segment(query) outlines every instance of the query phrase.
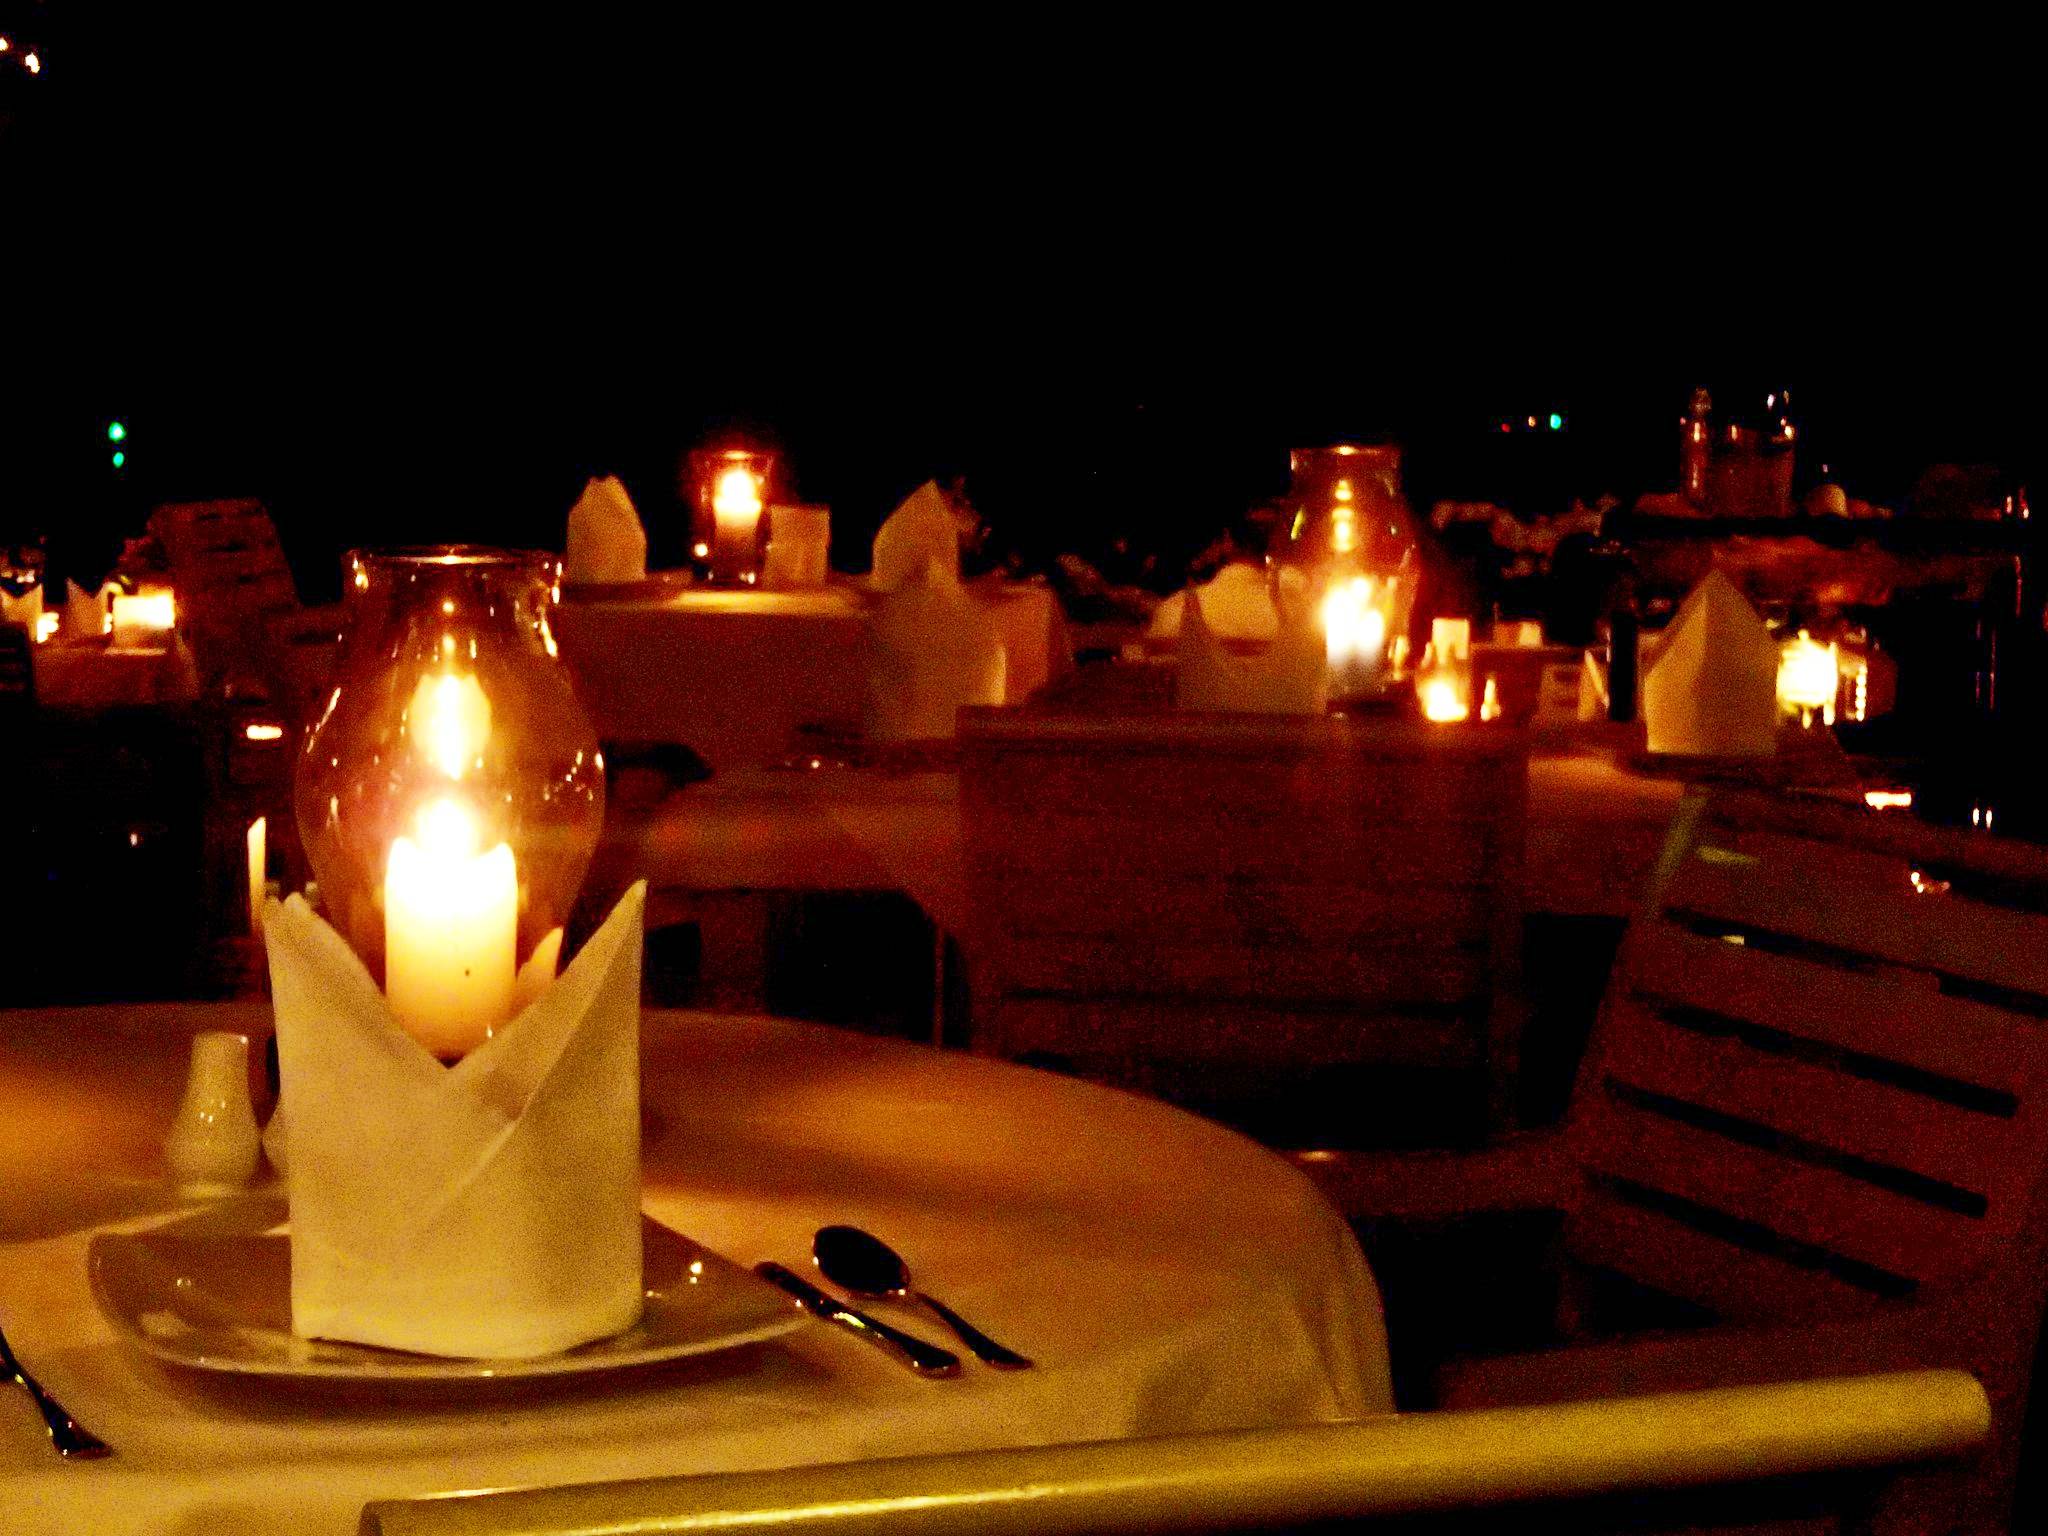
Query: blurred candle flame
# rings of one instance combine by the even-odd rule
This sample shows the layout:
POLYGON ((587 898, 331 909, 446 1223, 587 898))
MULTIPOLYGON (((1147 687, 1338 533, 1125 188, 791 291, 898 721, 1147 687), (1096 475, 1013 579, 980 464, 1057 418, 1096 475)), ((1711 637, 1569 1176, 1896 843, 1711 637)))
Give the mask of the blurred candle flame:
POLYGON ((490 736, 491 705, 473 673, 422 674, 410 706, 413 738, 419 751, 445 776, 457 780, 478 763, 490 736))

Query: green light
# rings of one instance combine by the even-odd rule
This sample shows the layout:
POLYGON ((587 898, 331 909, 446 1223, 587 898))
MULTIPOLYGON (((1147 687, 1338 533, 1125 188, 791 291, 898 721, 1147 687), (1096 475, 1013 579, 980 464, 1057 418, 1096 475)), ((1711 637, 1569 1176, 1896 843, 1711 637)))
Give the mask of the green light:
POLYGON ((111 442, 118 443, 124 441, 127 434, 127 430, 124 424, 118 420, 109 424, 106 430, 107 439, 111 442))
POLYGON ((1563 418, 1560 413, 1552 412, 1548 418, 1548 427, 1554 431, 1561 430, 1563 423, 1563 418))
POLYGON ((111 457, 111 461, 114 468, 119 469, 123 467, 125 463, 125 452, 120 450, 115 450, 111 457))

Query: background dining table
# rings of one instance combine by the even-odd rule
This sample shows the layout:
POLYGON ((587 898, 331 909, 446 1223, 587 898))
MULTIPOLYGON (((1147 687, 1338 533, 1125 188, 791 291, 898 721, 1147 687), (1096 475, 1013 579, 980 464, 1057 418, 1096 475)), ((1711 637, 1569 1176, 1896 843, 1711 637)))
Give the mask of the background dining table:
MULTIPOLYGON (((643 1020, 644 1206, 652 1216, 742 1265, 772 1258, 802 1268, 819 1224, 853 1221, 894 1241, 928 1288, 1037 1361, 1035 1369, 999 1374, 971 1361, 956 1380, 922 1380, 849 1335, 815 1322, 775 1341, 627 1375, 513 1390, 480 1385, 430 1396, 324 1391, 277 1380, 230 1381, 155 1362, 121 1340, 90 1298, 85 1255, 93 1232, 147 1226, 183 1209, 163 1181, 160 1144, 180 1092, 190 1036, 202 1029, 266 1030, 265 1006, 243 1003, 0 1012, 0 1322, 23 1360, 76 1415, 117 1449, 102 1462, 60 1463, 21 1393, 0 1390, 0 1525, 14 1532, 349 1532, 369 1498, 1342 1419, 1389 1410, 1391 1398, 1379 1292, 1349 1229, 1311 1185, 1281 1159, 1226 1130, 1146 1099, 984 1059, 775 1019, 652 1011, 643 1020)), ((937 1324, 878 1302, 897 1321, 936 1338, 937 1324)))
MULTIPOLYGON (((733 768, 675 792, 641 815, 616 817, 607 832, 612 856, 656 887, 700 891, 899 891, 913 899, 937 927, 971 946, 974 934, 957 766, 941 758, 894 762, 733 768)), ((1524 910, 1537 915, 1621 918, 1631 913, 1687 785, 1683 776, 1646 771, 1613 731, 1573 729, 1539 737, 1531 754, 1523 890, 1524 910)))
MULTIPOLYGON (((788 591, 699 588, 652 581, 567 591, 559 616, 560 643, 582 700, 604 738, 685 744, 717 768, 774 760, 794 752, 800 731, 844 738, 860 730, 866 686, 870 621, 879 596, 862 577, 836 577, 823 588, 788 591)), ((993 622, 1006 652, 1005 702, 1019 702, 1068 669, 1071 656, 1060 603, 1047 585, 985 577, 962 584, 993 622)))

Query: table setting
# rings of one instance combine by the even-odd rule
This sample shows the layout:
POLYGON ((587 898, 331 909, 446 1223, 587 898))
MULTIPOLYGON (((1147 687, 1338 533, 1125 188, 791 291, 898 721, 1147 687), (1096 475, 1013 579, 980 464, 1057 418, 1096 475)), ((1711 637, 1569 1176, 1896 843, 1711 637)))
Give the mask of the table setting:
POLYGON ((1263 1148, 1166 1106, 1014 1066, 780 1020, 642 1010, 643 881, 586 922, 577 904, 604 812, 603 756, 551 632, 558 609, 551 562, 514 552, 449 547, 364 554, 334 691, 306 740, 293 792, 311 883, 256 910, 268 998, 0 1013, 0 1314, 7 1347, 0 1447, 10 1530, 349 1530, 370 1499, 1360 1416, 1392 1407, 1378 1294, 1353 1235, 1303 1176, 1263 1148))
POLYGON ((963 704, 1019 702, 1069 668, 1070 654, 1058 601, 1044 584, 961 574, 958 523, 936 484, 926 482, 884 521, 873 542, 870 572, 852 577, 827 571, 831 521, 827 509, 774 502, 766 473, 719 453, 700 474, 699 527, 700 569, 647 572, 645 528, 618 482, 593 481, 571 511, 557 636, 587 706, 605 739, 676 741, 699 753, 715 770, 818 757, 847 760, 950 739, 953 711, 963 704))

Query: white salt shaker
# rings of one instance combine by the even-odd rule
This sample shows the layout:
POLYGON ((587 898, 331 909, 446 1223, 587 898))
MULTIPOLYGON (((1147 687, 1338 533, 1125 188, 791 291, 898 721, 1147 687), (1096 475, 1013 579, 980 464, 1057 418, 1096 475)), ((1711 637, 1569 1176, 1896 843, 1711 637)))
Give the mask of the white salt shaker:
POLYGON ((186 1091, 163 1147, 174 1181, 182 1193, 217 1196, 245 1186, 255 1171, 260 1146, 249 1090, 247 1036, 225 1032, 207 1032, 194 1037, 186 1091))

